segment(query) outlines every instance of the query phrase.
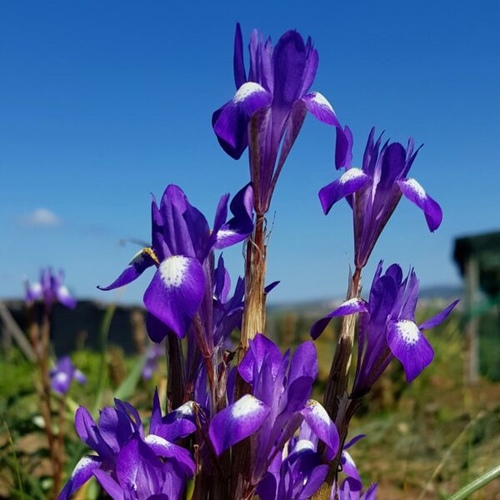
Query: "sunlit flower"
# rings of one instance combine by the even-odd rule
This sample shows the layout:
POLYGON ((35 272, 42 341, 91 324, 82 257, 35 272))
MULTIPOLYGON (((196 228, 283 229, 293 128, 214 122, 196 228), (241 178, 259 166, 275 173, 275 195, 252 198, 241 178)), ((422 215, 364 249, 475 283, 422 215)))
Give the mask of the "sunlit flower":
POLYGON ((100 413, 97 423, 83 406, 78 409, 75 416, 75 426, 80 439, 97 454, 82 457, 78 463, 58 498, 62 500, 69 499, 73 493, 94 476, 113 498, 133 499, 148 498, 154 495, 165 495, 156 498, 180 498, 188 478, 194 476, 195 464, 189 452, 174 442, 191 434, 196 428, 191 404, 189 403, 162 418, 157 394, 155 393, 150 425, 150 433, 146 436, 138 412, 131 404, 115 399, 116 408, 106 407, 100 413))
POLYGON ((274 48, 270 39, 264 41, 257 31, 253 31, 249 45, 250 59, 250 66, 247 77, 243 54, 243 43, 240 25, 237 23, 234 48, 234 77, 237 91, 233 98, 213 114, 212 123, 219 142, 223 148, 231 157, 238 159, 249 145, 250 163, 250 172, 255 194, 255 208, 258 214, 263 214, 268 210, 270 202, 278 177, 288 155, 298 135, 308 110, 321 121, 330 125, 340 126, 332 107, 323 95, 317 92, 309 92, 317 71, 319 56, 309 37, 306 43, 297 31, 289 31, 282 35, 274 48))
POLYGON ((154 198, 152 202, 152 244, 138 253, 118 278, 108 287, 99 287, 103 290, 109 290, 126 285, 137 278, 149 267, 156 266, 156 271, 150 284, 144 293, 144 302, 148 311, 178 336, 184 337, 203 300, 205 289, 204 261, 212 254, 214 249, 222 249, 244 240, 253 230, 252 191, 251 186, 246 186, 235 196, 230 205, 233 217, 227 221, 227 206, 230 195, 223 195, 217 208, 213 228, 211 229, 202 213, 190 204, 182 190, 173 184, 164 191, 159 208, 154 198))
POLYGON ((424 330, 432 328, 443 322, 459 301, 453 302, 441 312, 418 326, 415 321, 415 312, 418 298, 419 280, 412 268, 405 280, 400 265, 393 264, 382 275, 382 261, 377 268, 371 288, 368 301, 358 298, 348 300, 325 317, 315 323, 311 330, 312 337, 317 338, 333 317, 359 313, 358 330, 358 359, 352 396, 362 396, 367 393, 389 364, 392 359, 396 358, 401 362, 408 382, 413 381, 432 360, 434 355, 432 347, 423 334, 424 330))
POLYGON ((328 214, 332 206, 342 198, 346 198, 353 211, 355 250, 355 264, 358 269, 365 266, 377 240, 395 209, 402 195, 418 206, 424 213, 429 229, 434 232, 442 222, 442 211, 437 202, 430 197, 416 180, 407 176, 418 152, 414 150, 414 142, 410 138, 406 148, 399 143, 385 143, 381 148, 381 136, 374 142, 375 129, 371 130, 365 150, 362 169, 351 167, 353 141, 350 129, 346 126, 343 131, 337 128, 336 167, 346 169, 341 177, 320 190, 319 196, 324 213, 328 214))

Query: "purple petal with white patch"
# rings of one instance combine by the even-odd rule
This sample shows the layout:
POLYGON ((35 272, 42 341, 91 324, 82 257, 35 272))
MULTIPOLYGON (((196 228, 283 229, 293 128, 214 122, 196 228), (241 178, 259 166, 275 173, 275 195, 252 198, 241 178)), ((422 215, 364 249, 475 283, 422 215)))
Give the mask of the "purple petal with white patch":
POLYGON ((305 420, 317 437, 326 444, 328 450, 327 459, 330 460, 336 456, 339 448, 339 437, 338 432, 335 426, 324 407, 318 402, 314 400, 310 400, 307 406, 302 411, 305 420))
POLYGON ((74 492, 89 480, 97 469, 102 465, 102 461, 99 457, 93 456, 85 456, 79 460, 69 479, 60 493, 57 500, 69 500, 74 492))
POLYGON ((310 335, 314 340, 318 338, 325 329, 333 317, 342 316, 356 313, 367 312, 368 310, 366 302, 362 299, 358 298, 354 298, 346 301, 333 311, 313 324, 310 331, 310 335))
POLYGON ((214 228, 214 232, 216 236, 216 241, 214 247, 217 249, 222 249, 240 242, 252 233, 254 225, 253 220, 253 190, 252 185, 248 184, 236 194, 230 204, 230 209, 233 215, 231 219, 220 226, 220 228, 214 228))
POLYGON ((326 98, 320 92, 313 92, 304 96, 302 100, 306 106, 307 110, 321 122, 337 127, 341 126, 333 109, 333 108, 326 98))
POLYGON ((163 261, 160 265, 144 295, 144 302, 148 310, 156 317, 167 325, 178 337, 183 338, 201 304, 203 298, 205 278, 202 267, 198 260, 180 255, 175 255, 163 261))
POLYGON ((402 363, 407 381, 410 382, 416 378, 422 371, 427 366, 431 363, 434 356, 432 347, 414 322, 409 320, 400 320, 402 321, 392 322, 388 325, 387 334, 387 340, 390 348, 395 357, 402 363))
POLYGON ((256 432, 260 428, 270 411, 269 407, 252 395, 248 394, 215 415, 210 424, 209 431, 209 436, 218 456, 225 450, 256 432))
POLYGON ((325 215, 328 214, 333 205, 340 200, 362 189, 369 184, 371 178, 361 170, 356 168, 351 168, 344 173, 339 179, 322 188, 319 192, 320 201, 325 215))
POLYGON ((345 172, 339 179, 321 189, 319 195, 323 210, 327 215, 333 204, 345 197, 353 211, 354 225, 355 253, 354 262, 357 269, 365 267, 378 239, 399 202, 403 194, 424 212, 429 229, 433 231, 438 228, 442 220, 442 212, 437 202, 427 195, 418 182, 408 178, 408 174, 420 148, 414 151, 414 142, 410 138, 406 148, 400 143, 381 142, 382 136, 374 140, 375 131, 372 127, 364 152, 362 169, 351 168, 353 137, 348 126, 343 131, 337 126, 337 139, 335 163, 337 169, 344 167, 345 172))
POLYGON ((437 202, 427 194, 421 185, 415 180, 415 179, 409 178, 397 182, 404 196, 416 205, 423 211, 430 231, 433 232, 439 227, 442 221, 443 215, 441 208, 437 202))
POLYGON ((266 42, 255 30, 252 34, 249 48, 250 56, 250 68, 247 78, 243 61, 241 28, 237 24, 234 48, 234 75, 237 91, 234 99, 214 113, 212 119, 212 124, 220 144, 227 153, 234 158, 239 158, 248 144, 250 151, 250 172, 255 194, 255 208, 259 215, 267 212, 276 183, 281 170, 302 126, 307 111, 324 123, 338 127, 339 123, 331 105, 324 96, 316 92, 309 92, 317 70, 319 58, 309 37, 305 43, 301 35, 295 31, 289 31, 283 34, 274 48, 269 38, 266 42))
POLYGON ((246 148, 248 144, 248 124, 252 115, 261 108, 269 106, 272 100, 272 95, 256 82, 245 82, 238 90, 231 101, 227 103, 220 109, 215 112, 212 119, 213 127, 220 144, 226 153, 235 159, 239 159, 246 148))

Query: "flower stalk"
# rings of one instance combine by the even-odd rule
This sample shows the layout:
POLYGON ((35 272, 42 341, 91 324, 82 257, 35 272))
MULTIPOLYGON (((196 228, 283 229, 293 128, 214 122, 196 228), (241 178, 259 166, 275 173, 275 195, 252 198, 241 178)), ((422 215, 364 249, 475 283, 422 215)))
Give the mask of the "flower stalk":
POLYGON ((249 341, 253 339, 257 333, 265 332, 266 312, 266 301, 265 282, 267 259, 266 230, 266 220, 264 215, 258 214, 256 217, 256 221, 253 235, 249 238, 246 244, 245 283, 245 304, 243 316, 239 350, 239 362, 241 360, 248 349, 249 341))

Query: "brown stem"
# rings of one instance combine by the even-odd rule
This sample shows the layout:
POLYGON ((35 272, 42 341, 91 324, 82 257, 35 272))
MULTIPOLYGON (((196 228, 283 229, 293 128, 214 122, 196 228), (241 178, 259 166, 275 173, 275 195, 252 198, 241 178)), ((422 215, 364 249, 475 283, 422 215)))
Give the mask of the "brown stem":
MULTIPOLYGON (((254 232, 251 238, 247 241, 245 269, 245 300, 238 356, 238 363, 240 363, 248 349, 249 343, 258 333, 265 333, 266 309, 265 279, 266 269, 266 223, 264 214, 257 214, 254 232)), ((252 453, 252 443, 248 438, 232 447, 231 477, 233 498, 242 498, 244 485, 249 481, 250 457, 252 453)), ((251 393, 251 387, 237 374, 235 389, 235 400, 240 399, 243 395, 251 393)))
POLYGON ((238 359, 240 362, 248 348, 249 341, 254 338, 257 333, 264 333, 266 316, 265 309, 266 297, 264 289, 265 285, 266 263, 266 227, 265 216, 262 214, 257 214, 254 232, 251 238, 247 241, 245 271, 245 300, 240 341, 240 347, 238 359))
MULTIPOLYGON (((339 433, 340 443, 339 451, 336 458, 330 463, 330 470, 327 481, 330 486, 335 480, 336 482, 341 453, 348 431, 349 423, 355 411, 359 406, 359 402, 352 404, 349 397, 348 391, 349 373, 355 337, 355 331, 356 315, 343 315, 340 333, 328 380, 326 385, 323 404, 328 413, 335 424, 339 433)), ((361 290, 361 268, 356 268, 351 281, 346 299, 358 298, 361 290)))

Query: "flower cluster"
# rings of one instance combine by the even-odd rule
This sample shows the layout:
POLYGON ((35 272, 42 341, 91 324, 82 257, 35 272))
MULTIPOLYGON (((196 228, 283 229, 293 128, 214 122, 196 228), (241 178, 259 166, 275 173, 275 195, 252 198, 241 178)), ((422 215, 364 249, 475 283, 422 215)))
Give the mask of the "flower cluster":
POLYGON ((76 431, 83 442, 97 454, 84 457, 80 460, 59 496, 60 500, 69 499, 73 493, 94 476, 113 499, 136 499, 149 498, 155 495, 159 498, 180 498, 188 479, 192 477, 195 471, 195 464, 189 452, 175 442, 189 435, 195 430, 193 404, 186 404, 162 419, 158 396, 155 394, 150 424, 150 433, 146 435, 139 415, 136 409, 128 403, 115 399, 115 408, 107 407, 101 411, 99 419, 96 423, 84 406, 77 410, 75 420, 76 431))
MULTIPOLYGON (((376 243, 402 196, 416 204, 424 213, 430 231, 436 230, 442 222, 442 209, 408 173, 418 153, 411 138, 406 146, 376 138, 373 128, 369 136, 361 168, 352 167, 353 136, 348 126, 342 126, 327 99, 317 92, 310 92, 318 67, 319 56, 309 37, 306 42, 297 31, 288 31, 274 45, 254 31, 249 43, 250 67, 245 69, 241 28, 237 24, 234 45, 234 78, 237 90, 233 98, 213 113, 212 122, 217 139, 225 152, 237 160, 249 149, 250 182, 229 201, 229 194, 221 197, 211 226, 178 186, 168 185, 158 204, 153 196, 151 209, 152 243, 137 254, 115 281, 101 290, 109 290, 129 284, 150 267, 156 270, 144 294, 149 336, 154 343, 166 345, 167 373, 166 415, 162 417, 158 393, 154 397, 148 435, 137 411, 131 404, 115 399, 115 407, 103 408, 96 423, 84 406, 77 409, 75 423, 79 437, 94 453, 80 460, 59 497, 65 500, 93 476, 113 499, 182 499, 189 481, 193 482, 193 498, 252 498, 256 495, 265 500, 308 499, 321 489, 333 499, 374 499, 378 488, 374 483, 364 491, 357 468, 347 450, 362 436, 347 441, 350 421, 360 402, 393 359, 399 360, 410 383, 433 359, 433 349, 422 332, 441 323, 455 307, 457 300, 430 319, 418 325, 415 320, 419 282, 412 267, 405 278, 399 264, 391 264, 384 272, 382 262, 378 265, 367 300, 361 297, 361 275, 376 243), (267 245, 265 218, 280 173, 309 111, 319 121, 337 128, 335 167, 345 172, 318 192, 325 215, 343 197, 352 208, 354 229, 354 266, 345 303, 313 324, 310 334, 315 341, 333 317, 342 316, 342 326, 322 404, 310 398, 319 371, 315 344, 309 339, 283 355, 277 345, 265 335, 265 296, 277 283, 265 286, 267 245), (246 241, 245 278, 238 278, 233 289, 222 255, 216 256, 216 251, 246 241), (349 378, 350 358, 356 358, 354 377, 349 378), (240 328, 239 343, 230 335, 240 328)), ((54 374, 62 393, 76 373, 65 360, 54 374)), ((161 348, 154 348, 149 356, 144 373, 149 378, 161 348)), ((45 293, 46 300, 62 297, 58 281, 55 292, 45 293)))

